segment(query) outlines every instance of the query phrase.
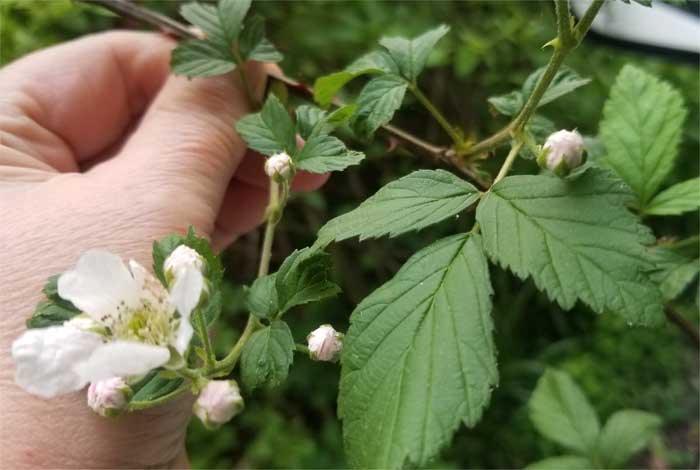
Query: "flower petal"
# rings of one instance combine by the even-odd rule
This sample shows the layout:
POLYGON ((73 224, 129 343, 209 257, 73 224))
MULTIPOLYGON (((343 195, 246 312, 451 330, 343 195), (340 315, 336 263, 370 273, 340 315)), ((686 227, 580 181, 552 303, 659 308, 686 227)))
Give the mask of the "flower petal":
POLYGON ((204 287, 204 279, 202 274, 199 270, 193 269, 186 269, 178 275, 174 283, 170 292, 170 299, 172 303, 184 319, 189 319, 192 310, 196 307, 200 300, 201 294, 204 287))
POLYGON ((169 360, 170 354, 167 348, 134 342, 122 341, 115 341, 102 345, 94 350, 88 358, 74 367, 75 371, 85 382, 92 382, 106 379, 114 376, 125 377, 140 375, 144 374, 151 370, 164 364, 169 360))
POLYGON ((193 335, 194 330, 190 322, 189 318, 181 318, 179 326, 175 340, 173 345, 180 355, 184 355, 186 350, 193 335))
POLYGON ((22 334, 12 345, 12 356, 16 366, 15 380, 22 388, 31 393, 46 398, 52 397, 81 389, 88 381, 84 379, 74 371, 74 365, 90 356, 94 350, 100 347, 103 343, 100 335, 70 326, 56 326, 40 329, 31 329, 22 334))
POLYGON ((118 307, 122 301, 126 307, 132 308, 138 305, 140 296, 141 286, 118 256, 108 252, 99 250, 89 250, 81 256, 75 269, 64 273, 58 278, 58 293, 60 297, 70 301, 78 308, 96 320, 109 324, 109 319, 116 317, 118 307))

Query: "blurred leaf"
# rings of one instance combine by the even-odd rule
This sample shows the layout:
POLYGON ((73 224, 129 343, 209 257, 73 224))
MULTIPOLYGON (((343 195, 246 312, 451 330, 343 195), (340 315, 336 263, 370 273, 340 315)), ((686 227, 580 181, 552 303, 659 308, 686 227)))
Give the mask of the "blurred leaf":
POLYGON ((363 137, 371 137, 377 129, 391 120, 396 110, 401 106, 408 84, 404 79, 395 75, 384 75, 372 79, 365 85, 357 99, 357 111, 350 125, 357 134, 363 137))
POLYGON ((336 93, 346 84, 350 81, 360 76, 369 74, 398 73, 398 69, 391 58, 385 51, 373 51, 361 57, 347 67, 345 70, 320 77, 316 81, 314 85, 314 99, 321 107, 325 108, 330 105, 336 93))
POLYGON ((677 154, 686 113, 681 95, 667 83, 631 65, 626 65, 620 72, 616 79, 604 108, 603 119, 600 125, 600 135, 607 151, 606 155, 600 160, 615 171, 638 194, 640 207, 643 211, 672 170, 677 154))
POLYGON ((584 455, 594 455, 597 440, 600 429, 598 418, 595 411, 584 394, 567 373, 548 368, 539 380, 529 402, 530 418, 539 432, 547 438, 584 455))
POLYGON ((153 401, 178 389, 183 382, 183 378, 171 379, 162 377, 159 370, 153 370, 148 373, 140 380, 130 385, 132 390, 133 394, 130 400, 130 404, 138 404, 139 407, 143 407, 153 401))
POLYGON ((298 169, 314 173, 324 173, 343 170, 349 166, 355 165, 361 162, 364 158, 364 154, 360 152, 349 150, 342 141, 335 137, 321 134, 313 136, 306 142, 296 158, 295 158, 298 169))
POLYGON ((598 455, 604 464, 606 468, 621 468, 633 455, 647 446, 652 438, 657 434, 661 425, 661 420, 657 415, 637 410, 622 410, 613 414, 606 423, 599 437, 598 444, 598 455))
POLYGON ((700 206, 700 178, 694 178, 677 184, 661 192, 654 197, 644 211, 646 214, 657 215, 678 215, 682 213, 697 210, 700 206))
POLYGON ((340 290, 338 286, 331 281, 331 262, 329 254, 310 248, 305 248, 301 250, 296 250, 287 257, 276 273, 258 278, 246 292, 245 301, 247 308, 259 318, 268 319, 273 319, 295 306, 324 299, 336 295, 340 290))
POLYGON ((586 470, 595 468, 591 461, 585 457, 572 455, 551 457, 532 463, 525 467, 525 470, 586 470))
POLYGON ((338 413, 342 420, 348 461, 355 468, 396 468, 413 464, 421 467, 436 456, 463 422, 470 426, 478 422, 497 381, 497 374, 490 299, 492 293, 487 264, 477 235, 459 234, 436 242, 413 255, 392 279, 364 299, 352 314, 341 358, 342 368, 338 413))
POLYGON ((67 305, 63 303, 58 303, 52 299, 39 302, 32 316, 25 322, 28 329, 37 328, 43 328, 51 326, 59 326, 77 315, 81 313, 78 309, 72 306, 72 304, 67 305))
POLYGON ((579 298, 598 313, 609 311, 622 316, 628 323, 653 324, 664 318, 659 291, 644 272, 652 268, 646 245, 654 243, 654 237, 624 205, 630 200, 630 192, 619 180, 598 169, 591 168, 576 178, 562 179, 551 176, 514 176, 505 178, 494 186, 481 201, 477 209, 477 218, 483 234, 485 249, 493 260, 510 269, 521 278, 532 277, 537 287, 566 309, 571 309, 579 298))
POLYGON ((401 37, 386 37, 381 39, 379 43, 387 50, 399 68, 401 75, 410 82, 415 82, 424 67, 430 53, 437 42, 451 29, 445 25, 440 25, 413 39, 409 39, 401 37))
POLYGON ((253 60, 261 62, 265 62, 274 63, 282 61, 283 56, 266 37, 264 19, 258 15, 254 15, 246 24, 240 35, 238 44, 241 56, 245 60, 253 60))
POLYGON ((659 289, 665 301, 669 301, 678 297, 695 278, 700 271, 700 260, 697 258, 692 258, 684 256, 666 247, 657 247, 652 251, 654 260, 658 268, 657 272, 652 273, 652 278, 659 285, 659 289))
MULTIPOLYGON (((590 79, 580 77, 577 72, 567 66, 562 66, 556 73, 549 86, 538 103, 538 107, 543 106, 583 86, 590 83, 590 79)), ((523 103, 527 102, 547 67, 542 67, 531 74, 526 80, 522 88, 523 103)))
POLYGON ((458 214, 476 201, 479 196, 479 191, 469 183, 444 170, 418 170, 383 187, 354 210, 333 219, 324 225, 319 231, 316 245, 324 246, 333 241, 339 241, 358 236, 361 240, 388 235, 394 237, 407 232, 421 229, 458 214))
POLYGON ((269 94, 260 113, 249 114, 237 121, 235 126, 237 131, 246 142, 248 147, 265 155, 270 156, 276 153, 285 152, 292 157, 297 152, 295 126, 286 109, 275 95, 269 94))
POLYGON ((242 28, 244 18, 247 14, 251 4, 251 0, 218 0, 218 15, 221 27, 230 46, 238 37, 238 35, 242 28))
POLYGON ((244 346, 241 357, 241 378, 246 387, 250 390, 261 386, 274 387, 283 382, 286 378, 293 359, 295 344, 294 340, 287 324, 280 320, 275 320, 269 325, 253 333, 244 346))
POLYGON ((500 113, 509 116, 515 116, 524 104, 522 93, 518 89, 503 95, 495 96, 488 98, 488 102, 500 113))
POLYGON ((189 40, 179 43, 172 53, 171 60, 172 72, 177 75, 183 75, 189 78, 198 77, 206 77, 220 75, 228 72, 236 68, 236 64, 232 56, 222 51, 210 42, 195 40, 189 40))

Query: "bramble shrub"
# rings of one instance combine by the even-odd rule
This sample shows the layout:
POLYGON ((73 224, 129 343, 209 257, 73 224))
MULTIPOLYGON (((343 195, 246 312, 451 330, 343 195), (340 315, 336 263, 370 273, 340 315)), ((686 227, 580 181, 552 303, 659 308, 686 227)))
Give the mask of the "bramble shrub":
MULTIPOLYGON (((552 58, 515 89, 484 102, 503 128, 480 140, 451 123, 422 89, 420 77, 435 46, 452 31, 444 23, 412 38, 389 36, 341 70, 318 78, 310 90, 280 73, 263 102, 257 102, 249 88, 244 65, 248 61, 278 63, 284 57, 266 36, 263 17, 249 13, 250 0, 220 0, 218 4, 189 3, 179 11, 192 26, 172 54, 172 72, 196 80, 229 73, 239 76, 254 112, 232 124, 250 148, 264 155, 270 190, 257 277, 244 286, 242 302, 249 314, 245 329, 219 352, 210 335, 227 301, 221 260, 193 230, 153 243, 153 275, 139 265, 126 266, 119 257, 106 252, 86 251, 73 270, 50 278, 44 289, 45 297, 27 323, 28 331, 14 343, 18 383, 32 393, 50 397, 89 386, 88 405, 107 417, 155 406, 187 392, 198 396, 193 411, 208 428, 217 428, 244 410, 244 398, 286 382, 297 354, 319 361, 338 362, 341 371, 338 404, 347 462, 359 468, 426 466, 439 456, 461 426, 477 429, 500 379, 492 306, 500 291, 489 276, 494 264, 531 283, 564 311, 580 304, 600 315, 620 317, 630 328, 653 328, 663 323, 698 275, 697 239, 660 238, 643 222, 699 210, 700 178, 672 181, 686 114, 683 96, 668 83, 634 65, 626 65, 619 72, 606 101, 597 135, 582 135, 577 129, 562 129, 542 113, 542 107, 589 84, 592 70, 576 71, 563 64, 582 41, 604 1, 594 0, 579 21, 570 15, 568 0, 555 0, 556 34, 546 45, 552 58), (448 169, 434 169, 432 164, 389 182, 353 209, 324 223, 311 246, 297 248, 271 273, 272 242, 290 196, 290 185, 296 172, 327 173, 362 164, 365 154, 351 147, 359 141, 371 141, 379 133, 390 134, 392 141, 440 161, 448 169), (355 306, 346 333, 320 324, 301 345, 288 325, 298 321, 289 311, 339 294, 328 246, 351 239, 395 238, 459 217, 469 220, 467 228, 426 244, 355 306), (408 95, 425 108, 451 143, 443 147, 391 124, 408 95), (39 342, 72 345, 64 364, 42 364, 42 353, 30 349, 39 342), (117 279, 118 291, 106 292, 91 279, 117 279), (489 171, 488 161, 500 157, 500 148, 509 148, 497 171, 489 171), (529 173, 510 174, 516 160, 525 160, 529 173), (296 106, 288 95, 301 92, 308 100, 296 106), (344 92, 353 81, 363 83, 357 94, 344 92)), ((617 468, 649 443, 662 423, 658 416, 638 410, 615 411, 603 426, 585 395, 565 372, 549 369, 540 379, 530 401, 531 420, 540 433, 572 453, 531 464, 532 468, 617 468)))

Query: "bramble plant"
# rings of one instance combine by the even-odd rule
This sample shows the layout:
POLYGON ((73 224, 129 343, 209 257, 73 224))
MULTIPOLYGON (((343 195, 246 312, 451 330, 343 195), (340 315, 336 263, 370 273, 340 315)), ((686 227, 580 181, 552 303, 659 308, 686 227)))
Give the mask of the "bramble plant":
MULTIPOLYGON (((259 388, 276 386, 287 379, 296 353, 319 361, 340 362, 341 375, 338 405, 348 462, 358 468, 425 466, 437 457, 460 426, 476 427, 499 380, 491 310, 494 291, 488 274, 491 262, 527 279, 565 310, 580 302, 598 314, 621 316, 630 326, 654 326, 664 321, 666 308, 698 275, 697 251, 688 255, 689 241, 659 241, 641 219, 699 210, 700 177, 666 187, 677 157, 685 111, 682 96, 666 83, 632 65, 622 68, 606 102, 598 136, 582 136, 576 129, 560 130, 539 108, 591 82, 563 64, 584 38, 604 0, 594 0, 579 21, 570 15, 568 0, 554 0, 557 35, 545 45, 553 51, 547 65, 533 72, 519 89, 487 100, 492 109, 508 122, 500 131, 477 142, 448 120, 421 89, 419 78, 435 45, 451 30, 442 24, 414 38, 388 37, 343 70, 318 78, 309 94, 315 100, 290 109, 287 93, 274 86, 262 103, 255 99, 246 76, 246 61, 279 62, 283 56, 265 36, 264 19, 249 13, 251 0, 220 0, 217 5, 193 3, 182 6, 181 15, 192 24, 178 33, 191 36, 172 51, 172 72, 194 80, 230 73, 238 75, 254 112, 232 124, 250 148, 265 156, 264 170, 269 179, 269 195, 257 277, 245 289, 246 327, 222 358, 215 355, 210 335, 222 310, 222 263, 206 241, 193 232, 174 234, 153 243, 153 274, 133 261, 127 265, 115 253, 85 251, 74 269, 50 278, 43 290, 45 297, 27 323, 28 330, 12 345, 18 384, 30 392, 48 398, 88 387, 88 405, 100 415, 111 416, 159 405, 187 392, 197 396, 193 412, 208 428, 216 428, 244 410, 244 397, 259 388), (328 173, 361 164, 364 156, 332 133, 368 140, 383 129, 408 146, 440 158, 455 170, 422 169, 390 182, 353 210, 331 220, 320 229, 315 244, 293 251, 273 273, 269 271, 276 226, 283 216, 296 172, 328 173), (395 237, 427 227, 475 210, 473 227, 434 242, 412 255, 391 279, 362 300, 350 315, 350 328, 344 334, 325 324, 308 333, 307 345, 298 344, 289 327, 291 308, 338 295, 327 246, 352 238, 395 237), (434 145, 390 124, 408 92, 425 108, 452 142, 447 148, 434 145), (350 80, 367 79, 355 100, 346 105, 337 96, 350 80), (539 174, 508 175, 518 157, 538 163, 539 174), (483 170, 483 161, 499 156, 502 146, 509 149, 496 175, 483 170)), ((558 371, 547 371, 531 399, 532 419, 540 433, 577 453, 532 464, 533 468, 616 466, 623 464, 661 425, 656 416, 628 409, 614 414, 601 431, 596 414, 571 379, 558 371)), ((282 75, 281 84, 295 84, 282 75)))

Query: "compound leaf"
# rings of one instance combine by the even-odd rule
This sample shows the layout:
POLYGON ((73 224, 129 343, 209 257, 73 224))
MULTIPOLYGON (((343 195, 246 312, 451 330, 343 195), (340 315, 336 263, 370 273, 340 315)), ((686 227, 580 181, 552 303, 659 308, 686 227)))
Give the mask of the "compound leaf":
POLYGON ((492 293, 487 264, 478 235, 460 234, 436 242, 412 256, 393 278, 362 301, 353 312, 341 359, 342 367, 338 413, 342 419, 346 450, 351 466, 362 468, 396 468, 408 465, 424 465, 445 446, 462 423, 472 426, 479 420, 497 380, 497 373, 492 321, 490 317, 492 293))
POLYGON ((325 245, 333 241, 339 241, 358 236, 361 240, 388 235, 394 237, 407 232, 422 229, 458 214, 478 199, 480 193, 474 186, 451 173, 443 170, 419 170, 389 183, 355 209, 328 222, 319 230, 317 245, 325 245))
POLYGON ((503 179, 483 198, 477 209, 477 219, 482 229, 485 248, 490 257, 523 278, 531 276, 536 285, 564 308, 569 309, 580 299, 598 313, 611 311, 624 317, 628 323, 651 324, 663 319, 663 315, 659 291, 645 272, 653 268, 647 246, 655 241, 653 236, 625 206, 631 196, 625 185, 602 170, 592 168, 577 177, 564 180, 551 176, 514 176, 503 179))

